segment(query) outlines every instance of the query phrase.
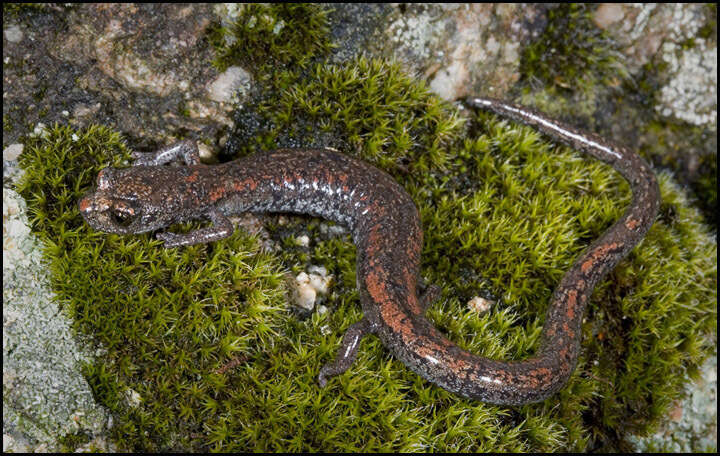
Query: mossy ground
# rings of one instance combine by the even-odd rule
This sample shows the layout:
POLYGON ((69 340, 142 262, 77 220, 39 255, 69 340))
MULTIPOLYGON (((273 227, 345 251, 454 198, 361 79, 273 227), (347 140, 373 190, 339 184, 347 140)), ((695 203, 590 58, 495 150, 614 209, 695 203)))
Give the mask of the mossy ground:
MULTIPOLYGON (((117 134, 101 127, 76 132, 66 127, 55 127, 44 137, 29 139, 20 161, 27 172, 17 187, 28 203, 33 228, 44 239, 56 291, 82 333, 89 335, 105 350, 85 371, 99 401, 115 414, 113 435, 119 448, 137 451, 546 451, 620 447, 627 431, 645 432, 661 419, 691 373, 712 350, 710 341, 716 326, 716 244, 671 178, 660 175, 663 204, 660 216, 644 241, 597 288, 587 312, 580 363, 565 389, 542 403, 520 407, 498 407, 460 398, 422 380, 389 354, 376 337, 364 339, 353 367, 321 389, 315 380, 320 367, 334 357, 344 330, 362 317, 355 285, 355 250, 348 237, 322 235, 322 222, 300 217, 292 222, 312 233, 309 249, 287 240, 293 229, 269 227, 285 248, 276 254, 261 251, 258 240, 240 231, 224 242, 166 251, 151 235, 123 237, 94 232, 84 224, 76 208, 77 198, 91 186, 99 168, 126 160, 128 151, 117 134), (287 308, 282 271, 322 264, 337 278, 325 303, 330 312, 299 320, 287 308)), ((620 216, 630 197, 626 183, 608 167, 545 141, 535 131, 480 113, 468 122, 391 63, 360 58, 342 65, 305 62, 300 68, 264 68, 262 95, 247 107, 259 119, 255 139, 237 152, 255 153, 325 132, 351 153, 387 170, 407 189, 420 209, 425 234, 422 275, 425 282, 441 286, 443 296, 429 308, 428 317, 457 344, 476 353, 500 359, 519 359, 534 353, 552 290, 574 258, 620 216), (499 301, 481 316, 466 307, 466 300, 479 293, 499 301)))
POLYGON ((525 102, 532 102, 546 111, 557 115, 566 112, 569 104, 573 111, 573 115, 588 117, 597 110, 598 101, 609 88, 616 87, 628 78, 628 72, 623 63, 617 45, 607 33, 597 27, 592 20, 592 13, 595 7, 587 4, 562 4, 547 9, 547 23, 542 33, 524 48, 520 62, 521 81, 518 87, 525 102))
MULTIPOLYGON (((572 119, 574 123, 600 133, 613 131, 612 125, 616 123, 626 124, 625 131, 634 131, 641 138, 639 148, 643 154, 657 166, 674 170, 681 181, 689 185, 705 218, 717 230, 717 148, 710 136, 716 136, 716 131, 662 115, 654 107, 659 104, 660 89, 667 81, 668 63, 659 58, 645 64, 639 75, 630 75, 619 45, 612 37, 593 22, 592 15, 597 5, 585 4, 563 4, 547 8, 547 25, 542 32, 524 48, 520 66, 521 80, 514 89, 523 103, 535 106, 552 115, 572 119), (694 159, 701 164, 693 164, 694 159)), ((697 38, 717 40, 717 13, 715 4, 707 4, 705 25, 698 31, 697 38)), ((680 45, 686 49, 695 46, 695 39, 691 38, 680 45)))

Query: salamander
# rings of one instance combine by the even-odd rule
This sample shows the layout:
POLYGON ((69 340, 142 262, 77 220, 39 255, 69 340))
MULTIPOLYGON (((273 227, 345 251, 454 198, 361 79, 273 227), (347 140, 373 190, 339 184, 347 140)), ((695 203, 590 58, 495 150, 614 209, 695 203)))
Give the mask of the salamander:
POLYGON ((348 227, 357 248, 357 284, 364 317, 345 332, 336 358, 322 367, 317 378, 321 386, 348 369, 355 360, 362 337, 373 333, 395 357, 423 378, 457 395, 495 404, 517 405, 541 401, 562 388, 573 372, 580 351, 582 314, 596 284, 641 241, 654 221, 660 201, 658 184, 649 165, 635 153, 589 132, 578 130, 530 109, 515 104, 487 98, 469 98, 467 104, 528 125, 558 141, 582 151, 612 166, 629 182, 633 196, 627 211, 575 260, 554 291, 545 318, 539 349, 531 358, 512 362, 483 358, 458 347, 424 317, 424 311, 437 295, 437 286, 420 293, 418 280, 423 236, 418 210, 408 193, 390 175, 362 161, 328 149, 284 149, 216 165, 201 164, 195 143, 185 140, 153 153, 135 153, 133 166, 123 169, 105 168, 97 174, 97 189, 78 200, 79 211, 92 228, 110 233, 135 234, 159 230, 176 223, 196 219, 209 219, 213 225, 184 234, 161 231, 155 235, 169 248, 215 241, 230 236, 234 228, 227 216, 248 212, 258 213, 279 212, 307 214, 335 221, 348 227), (186 166, 162 166, 179 160, 186 166))

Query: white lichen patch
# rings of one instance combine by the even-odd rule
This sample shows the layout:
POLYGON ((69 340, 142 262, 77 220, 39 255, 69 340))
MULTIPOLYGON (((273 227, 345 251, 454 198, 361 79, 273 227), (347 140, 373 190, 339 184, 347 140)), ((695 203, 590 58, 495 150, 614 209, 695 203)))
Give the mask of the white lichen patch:
POLYGON ((709 47, 704 39, 697 39, 695 47, 685 50, 681 50, 673 43, 664 43, 662 57, 669 65, 668 73, 675 74, 666 85, 660 90, 659 103, 656 108, 661 114, 667 117, 671 116, 695 125, 706 125, 710 127, 716 127, 717 113, 717 49, 714 45, 709 47))
POLYGON ((657 65, 662 62, 664 67, 658 75, 661 84, 655 108, 661 115, 697 125, 716 129, 717 93, 717 44, 697 36, 709 19, 707 5, 699 4, 653 4, 603 4, 595 11, 594 18, 596 24, 610 33, 623 49, 626 64, 631 73, 641 77, 645 64, 657 65))
POLYGON ((98 68, 104 73, 129 89, 143 91, 163 97, 168 95, 174 91, 181 91, 181 85, 182 79, 176 74, 172 72, 163 72, 153 67, 140 56, 128 49, 118 50, 117 39, 122 32, 122 27, 118 21, 111 21, 104 33, 95 40, 94 45, 98 68))
POLYGON ((661 430, 650 436, 646 437, 630 436, 630 441, 635 445, 638 452, 655 451, 664 451, 676 453, 703 452, 711 452, 717 448, 717 359, 711 356, 702 366, 699 380, 695 382, 688 381, 687 397, 675 404, 661 430))
POLYGON ((454 100, 470 94, 474 85, 482 81, 484 92, 506 89, 518 79, 518 52, 521 40, 515 35, 514 6, 480 4, 466 5, 438 5, 408 6, 406 11, 390 22, 386 34, 389 42, 386 46, 395 58, 400 58, 411 71, 424 74, 429 80, 430 89, 444 99, 454 100))
POLYGON ((231 66, 214 80, 209 83, 207 90, 211 100, 221 103, 233 103, 237 102, 249 92, 252 78, 249 72, 239 66, 231 66))
POLYGON ((310 242, 310 240, 309 236, 305 235, 300 235, 302 236, 298 236, 295 240, 296 245, 303 247, 308 247, 310 242))
POLYGON ((436 15, 430 11, 426 11, 415 15, 402 15, 389 24, 387 31, 388 35, 393 42, 399 54, 408 54, 416 58, 424 60, 431 56, 430 50, 435 47, 445 23, 436 20, 436 15))
POLYGON ((81 364, 91 361, 89 353, 84 352, 72 335, 71 322, 58 307, 50 290, 48 275, 40 253, 40 246, 28 227, 25 202, 15 191, 3 187, 3 444, 7 451, 51 451, 58 446, 57 440, 66 434, 82 432, 92 435, 103 433, 107 419, 106 413, 94 400, 89 387, 81 373, 81 364))
POLYGON ((23 144, 18 143, 12 144, 4 148, 3 153, 3 160, 16 160, 23 151, 23 144))
POLYGON ((4 38, 10 43, 18 43, 22 41, 24 37, 22 30, 18 25, 11 25, 4 29, 4 38))

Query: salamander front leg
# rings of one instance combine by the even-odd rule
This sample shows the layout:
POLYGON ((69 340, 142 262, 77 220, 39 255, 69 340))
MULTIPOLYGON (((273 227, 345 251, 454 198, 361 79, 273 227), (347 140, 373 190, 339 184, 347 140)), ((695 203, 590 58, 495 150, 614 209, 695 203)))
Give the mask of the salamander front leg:
POLYGON ((335 360, 324 365, 321 369, 318 378, 319 383, 321 387, 325 386, 329 377, 335 376, 343 373, 350 367, 357 357, 357 352, 361 339, 369 333, 373 332, 371 323, 363 316, 363 319, 349 327, 344 336, 339 349, 335 360))
POLYGON ((132 152, 133 161, 132 166, 141 166, 139 165, 156 166, 163 165, 168 163, 181 161, 188 165, 195 165, 200 163, 199 151, 195 141, 187 140, 178 142, 154 152, 144 153, 146 152, 132 152))
POLYGON ((188 233, 182 234, 167 232, 161 232, 156 235, 157 239, 163 240, 165 248, 171 248, 180 246, 211 242, 229 237, 233 233, 234 229, 232 224, 228 218, 218 209, 213 209, 207 215, 213 223, 213 226, 192 231, 188 233))

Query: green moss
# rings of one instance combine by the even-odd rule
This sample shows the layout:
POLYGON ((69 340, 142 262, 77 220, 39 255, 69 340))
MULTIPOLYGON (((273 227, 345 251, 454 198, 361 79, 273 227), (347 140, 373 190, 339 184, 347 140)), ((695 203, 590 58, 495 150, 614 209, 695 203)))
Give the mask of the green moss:
POLYGON ((17 16, 25 12, 35 12, 44 11, 48 9, 48 5, 41 3, 9 3, 3 3, 3 14, 9 14, 15 16, 17 16))
POLYGON ((255 69, 260 73, 267 74, 274 66, 306 66, 312 57, 326 53, 332 47, 328 37, 329 30, 327 18, 329 11, 314 4, 251 4, 243 5, 237 17, 227 26, 216 25, 210 28, 209 38, 216 51, 216 57, 213 63, 221 71, 234 64, 239 64, 255 69))
MULTIPOLYGON (((344 331, 361 317, 355 278, 355 249, 347 235, 328 235, 323 223, 303 217, 268 226, 284 249, 276 257, 261 251, 257 240, 240 232, 224 242, 167 251, 149 235, 122 237, 94 232, 82 223, 74 203, 91 184, 99 168, 127 157, 127 150, 115 134, 101 127, 76 133, 64 126, 27 142, 20 162, 27 172, 18 189, 28 201, 33 227, 46 243, 56 294, 75 318, 77 330, 92 336, 105 351, 85 372, 98 400, 114 413, 114 437, 119 448, 135 451, 545 451, 620 448, 626 431, 646 432, 664 417, 671 401, 680 395, 686 377, 711 351, 716 322, 716 245, 669 176, 661 175, 662 214, 640 246, 596 289, 587 314, 580 363, 565 389, 542 403, 520 407, 499 407, 462 399, 422 380, 397 360, 373 336, 363 340, 356 363, 322 390, 315 381, 320 367, 334 357, 344 331), (282 269, 303 270, 309 264, 324 265, 335 279, 325 304, 331 311, 301 319, 291 316, 285 305, 282 269), (294 238, 305 231, 312 235, 309 248, 296 246, 294 238)), ((452 107, 403 74, 398 65, 360 58, 340 65, 268 67, 262 97, 243 108, 257 123, 239 135, 237 153, 262 153, 261 149, 291 144, 327 142, 388 170, 409 192, 420 209, 425 234, 422 273, 425 282, 442 286, 442 297, 429 308, 428 317, 457 344, 478 354, 503 359, 521 359, 536 350, 549 296, 571 261, 620 216, 630 197, 625 181, 606 166, 544 141, 535 131, 481 113, 467 124, 452 107), (478 293, 498 301, 485 315, 467 309, 467 300, 478 293)))
MULTIPOLYGON (((223 373, 223 367, 239 358, 252 358, 275 346, 284 317, 281 307, 284 296, 281 269, 270 255, 260 252, 259 242, 239 232, 226 241, 196 248, 166 250, 151 236, 107 236, 89 229, 80 216, 76 206, 78 198, 91 187, 100 168, 128 158, 127 150, 117 134, 102 127, 76 132, 68 127, 55 127, 42 137, 30 139, 20 160, 27 171, 17 190, 28 200, 30 222, 46 244, 45 253, 51 260, 52 286, 80 332, 91 335, 104 351, 96 364, 86 367, 86 374, 99 401, 115 413, 117 421, 113 434, 119 447, 169 450, 175 446, 202 449, 210 446, 203 432, 204 426, 226 413, 223 405, 242 389, 232 383, 249 379, 223 373), (133 396, 139 397, 139 403, 134 404, 133 396)), ((256 365, 254 375, 262 374, 262 369, 256 365)))
POLYGON ((706 5, 706 21, 704 25, 698 30, 697 35, 700 38, 706 39, 717 38, 717 5, 713 3, 706 5))
POLYGON ((715 140, 707 136, 715 134, 702 127, 666 118, 654 112, 653 117, 645 126, 643 145, 640 150, 644 155, 652 159, 655 164, 675 170, 680 180, 687 183, 694 193, 696 203, 709 223, 717 229, 717 154, 713 152, 714 147, 708 145, 715 140), (700 161, 696 164, 688 163, 687 154, 695 156, 700 161), (695 170, 688 170, 691 166, 695 170))
POLYGON ((699 169, 702 170, 700 178, 692 185, 693 189, 698 196, 700 201, 700 206, 709 222, 713 225, 717 232, 718 222, 718 213, 717 190, 718 186, 717 177, 717 154, 709 154, 702 157, 699 169))
POLYGON ((569 91, 580 91, 591 94, 594 84, 616 85, 623 79, 628 77, 627 71, 618 58, 617 46, 610 37, 592 22, 592 13, 595 6, 582 4, 563 4, 547 10, 547 24, 544 31, 523 50, 520 69, 523 80, 531 84, 538 80, 547 86, 554 86, 569 91))
MULTIPOLYGON (((340 65, 318 64, 311 68, 308 75, 288 88, 283 89, 277 84, 268 86, 264 97, 253 104, 249 103, 242 109, 254 111, 261 116, 262 128, 252 131, 239 126, 236 132, 242 146, 236 152, 245 154, 261 148, 270 149, 290 143, 312 144, 325 133, 329 133, 335 145, 354 151, 361 157, 391 171, 395 176, 412 172, 425 172, 432 167, 444 167, 448 160, 447 143, 458 133, 463 121, 450 106, 431 94, 423 84, 416 83, 403 73, 399 65, 390 65, 380 60, 371 60, 361 57, 355 61, 340 65)), ((296 79, 298 74, 277 77, 281 81, 296 79)))
POLYGON ((59 442, 61 446, 62 451, 70 453, 73 452, 81 446, 89 443, 91 439, 89 435, 82 433, 71 434, 67 434, 60 439, 59 442))

